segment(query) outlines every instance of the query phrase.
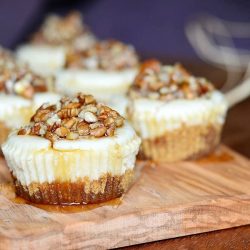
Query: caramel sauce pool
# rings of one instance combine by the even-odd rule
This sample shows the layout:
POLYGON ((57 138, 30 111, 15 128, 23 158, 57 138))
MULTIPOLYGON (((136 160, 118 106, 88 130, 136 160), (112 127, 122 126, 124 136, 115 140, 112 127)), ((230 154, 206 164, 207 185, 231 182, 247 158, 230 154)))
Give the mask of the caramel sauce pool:
POLYGON ((216 152, 212 154, 197 160, 196 162, 199 163, 207 163, 226 162, 231 161, 235 158, 230 154, 225 152, 216 152))
POLYGON ((87 205, 79 204, 55 205, 37 204, 31 202, 20 197, 16 196, 14 187, 12 183, 8 182, 9 183, 1 183, 0 188, 0 193, 8 199, 14 203, 18 204, 29 205, 39 208, 48 212, 63 213, 76 213, 89 211, 97 208, 106 206, 113 207, 117 207, 122 204, 122 196, 121 198, 117 198, 106 202, 95 204, 85 204, 87 205))
POLYGON ((56 205, 36 204, 28 201, 20 197, 16 197, 16 198, 10 200, 13 202, 19 204, 25 204, 33 206, 39 208, 48 212, 63 213, 76 213, 89 211, 97 208, 105 206, 118 207, 122 202, 122 198, 118 198, 105 202, 97 204, 88 204, 84 205, 78 204, 56 205))

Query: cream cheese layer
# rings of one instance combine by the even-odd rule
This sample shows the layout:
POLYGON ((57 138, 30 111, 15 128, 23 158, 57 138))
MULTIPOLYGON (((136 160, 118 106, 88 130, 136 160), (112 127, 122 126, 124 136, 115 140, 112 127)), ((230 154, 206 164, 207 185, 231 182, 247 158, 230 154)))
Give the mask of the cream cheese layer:
POLYGON ((31 100, 19 96, 13 95, 9 95, 1 93, 0 94, 0 121, 4 122, 9 128, 17 128, 24 125, 29 122, 29 120, 37 108, 41 106, 44 103, 50 103, 52 104, 57 102, 60 98, 58 94, 46 92, 44 93, 39 93, 35 94, 33 99, 31 100))
POLYGON ((120 71, 115 71, 93 70, 82 70, 69 69, 58 72, 56 79, 56 87, 58 92, 64 94, 73 95, 79 92, 82 92, 86 94, 90 94, 94 95, 98 99, 104 101, 109 99, 116 95, 124 95, 127 91, 137 73, 137 69, 133 69, 120 71))
POLYGON ((140 140, 131 126, 126 122, 123 127, 117 129, 113 137, 105 137, 92 139, 66 140, 58 140, 52 145, 50 141, 42 137, 26 135, 22 136, 14 134, 10 135, 6 143, 2 146, 2 150, 5 156, 8 165, 14 176, 24 185, 28 185, 33 182, 41 183, 46 182, 61 181, 69 181, 74 182, 80 179, 87 177, 91 180, 96 180, 105 174, 120 175, 124 174, 126 170, 134 168, 136 155, 139 149, 140 140))
POLYGON ((176 100, 165 102, 158 100, 152 100, 144 98, 141 98, 131 101, 130 106, 130 118, 133 125, 143 139, 154 138, 160 136, 169 131, 179 128, 183 125, 191 126, 194 125, 200 125, 209 123, 214 124, 214 123, 223 124, 225 120, 226 113, 228 105, 223 94, 218 91, 214 91, 209 98, 201 98, 190 100, 176 100))
POLYGON ((33 70, 37 73, 44 75, 48 75, 53 74, 58 70, 62 68, 65 64, 66 56, 65 48, 61 47, 50 46, 40 45, 24 45, 20 47, 19 47, 17 51, 17 55, 18 59, 27 63, 28 63, 32 70, 33 70))
POLYGON ((105 104, 115 110, 121 115, 126 118, 127 114, 127 109, 129 101, 128 97, 124 95, 117 95, 115 96, 109 100, 105 102, 105 104))
POLYGON ((12 128, 16 128, 21 125, 21 126, 27 122, 29 122, 28 121, 32 114, 31 108, 32 106, 32 101, 18 96, 3 94, 2 92, 0 95, 0 121, 4 122, 7 126, 8 127, 12 128))
POLYGON ((33 104, 34 102, 34 113, 35 111, 35 110, 41 106, 42 104, 46 103, 55 104, 60 100, 61 96, 61 95, 55 93, 49 92, 45 92, 43 93, 38 93, 34 95, 33 104))

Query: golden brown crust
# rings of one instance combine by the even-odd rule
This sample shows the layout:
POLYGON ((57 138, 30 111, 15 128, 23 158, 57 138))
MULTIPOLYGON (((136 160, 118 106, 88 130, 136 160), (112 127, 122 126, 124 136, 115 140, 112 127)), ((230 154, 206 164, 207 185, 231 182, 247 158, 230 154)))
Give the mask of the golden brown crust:
POLYGON ((183 160, 192 160, 197 159, 209 154, 216 148, 220 141, 220 137, 222 128, 222 125, 218 124, 208 124, 206 125, 186 126, 182 126, 181 128, 170 131, 159 137, 152 139, 144 139, 142 142, 142 146, 140 154, 140 157, 156 161, 163 162, 173 162, 183 160))
POLYGON ((76 182, 63 182, 41 183, 33 183, 27 186, 24 186, 14 177, 15 190, 17 195, 29 201, 34 203, 45 204, 68 205, 73 204, 91 204, 103 202, 116 198, 120 197, 123 193, 127 191, 134 179, 134 170, 127 170, 124 175, 118 176, 113 176, 109 174, 104 175, 97 180, 91 181, 86 177, 83 179, 76 182))
POLYGON ((18 135, 35 135, 47 138, 53 143, 55 140, 62 139, 75 140, 81 138, 94 137, 113 136, 115 132, 116 128, 123 126, 124 122, 124 118, 117 112, 102 104, 97 103, 93 96, 89 95, 79 94, 77 96, 72 98, 66 97, 62 98, 56 105, 51 105, 45 104, 40 107, 31 119, 31 124, 19 130, 18 135))
POLYGON ((172 66, 164 66, 157 60, 146 60, 142 65, 133 85, 130 87, 129 96, 132 98, 136 98, 143 97, 151 99, 155 99, 165 101, 170 101, 176 99, 193 99, 205 96, 211 92, 214 88, 212 84, 204 78, 195 77, 188 73, 180 64, 176 64, 172 66))

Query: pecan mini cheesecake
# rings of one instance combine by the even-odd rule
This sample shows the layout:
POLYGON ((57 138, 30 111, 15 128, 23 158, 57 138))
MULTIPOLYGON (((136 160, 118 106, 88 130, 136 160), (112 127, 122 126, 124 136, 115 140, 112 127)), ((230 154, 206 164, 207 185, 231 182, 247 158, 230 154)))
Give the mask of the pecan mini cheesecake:
POLYGON ((88 95, 79 94, 75 97, 71 98, 62 98, 56 105, 49 105, 45 104, 40 107, 32 118, 30 124, 22 128, 18 131, 10 136, 2 148, 5 157, 14 179, 17 195, 35 203, 54 204, 78 204, 97 203, 109 200, 120 196, 126 191, 133 180, 134 174, 135 159, 139 149, 140 140, 131 126, 115 111, 108 107, 96 102, 92 95, 88 95))
POLYGON ((39 73, 44 75, 53 74, 59 69, 63 67, 65 63, 67 51, 72 48, 79 49, 85 49, 95 43, 96 39, 87 26, 83 22, 82 16, 77 12, 72 12, 65 16, 66 17, 62 17, 55 15, 51 15, 47 17, 39 30, 32 37, 30 43, 29 43, 18 48, 17 53, 18 58, 28 63, 35 72, 39 73))
POLYGON ((210 82, 203 78, 195 77, 188 73, 181 65, 177 64, 173 66, 165 66, 156 60, 149 60, 142 64, 140 71, 129 91, 130 101, 128 115, 135 129, 142 138, 142 153, 146 158, 158 161, 172 162, 181 160, 196 159, 208 154, 213 151, 220 141, 221 132, 225 119, 227 108, 227 103, 222 93, 216 90, 210 82))
POLYGON ((58 91, 68 95, 73 95, 79 92, 83 92, 94 95, 99 100, 112 105, 115 109, 118 105, 119 111, 122 111, 123 104, 125 95, 137 72, 138 63, 138 57, 133 47, 114 40, 109 40, 96 43, 95 45, 86 50, 75 50, 68 54, 65 70, 58 72, 57 77, 56 84, 58 91))
POLYGON ((49 78, 44 78, 35 74, 24 64, 17 62, 14 56, 8 51, 1 48, 0 51, 0 135, 0 146, 8 135, 10 130, 23 125, 28 122, 33 113, 35 108, 36 108, 45 102, 55 102, 60 98, 58 94, 46 92, 53 88, 53 79, 49 78))

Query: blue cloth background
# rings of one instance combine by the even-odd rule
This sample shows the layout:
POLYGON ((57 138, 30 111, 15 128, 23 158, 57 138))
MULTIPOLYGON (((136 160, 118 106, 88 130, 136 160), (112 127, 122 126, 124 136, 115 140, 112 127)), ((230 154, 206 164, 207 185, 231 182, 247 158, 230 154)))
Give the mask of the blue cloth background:
MULTIPOLYGON (((13 48, 19 43, 24 41, 28 36, 32 32, 37 28, 42 21, 45 15, 50 12, 65 13, 72 9, 77 9, 83 13, 85 20, 96 34, 101 38, 108 38, 112 37, 133 44, 141 54, 145 54, 149 56, 156 56, 176 58, 198 59, 195 53, 185 37, 184 28, 187 21, 203 13, 217 16, 232 21, 250 22, 250 1, 246 0, 213 0, 207 1, 191 0, 106 0, 73 1, 67 0, 62 1, 56 0, 51 1, 45 0, 0 0, 0 44, 7 47, 13 48)), ((250 44, 249 40, 242 40, 236 45, 250 49, 250 44)))

